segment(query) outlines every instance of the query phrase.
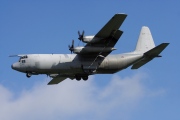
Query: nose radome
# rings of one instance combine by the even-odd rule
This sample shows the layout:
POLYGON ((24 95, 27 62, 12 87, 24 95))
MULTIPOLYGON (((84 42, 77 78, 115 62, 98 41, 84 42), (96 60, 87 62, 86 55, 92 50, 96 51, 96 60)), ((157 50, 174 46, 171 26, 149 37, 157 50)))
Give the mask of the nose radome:
POLYGON ((13 69, 15 68, 13 63, 11 66, 12 70, 13 69))
POLYGON ((17 63, 15 63, 11 65, 11 68, 15 70, 16 68, 17 70, 17 63))

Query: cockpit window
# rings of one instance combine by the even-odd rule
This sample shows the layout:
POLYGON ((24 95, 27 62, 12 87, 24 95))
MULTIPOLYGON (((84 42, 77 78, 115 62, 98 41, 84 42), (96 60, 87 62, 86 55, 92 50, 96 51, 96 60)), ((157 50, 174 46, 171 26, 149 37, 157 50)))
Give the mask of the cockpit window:
POLYGON ((22 56, 21 59, 24 59, 29 57, 26 55, 24 56, 22 56))
MULTIPOLYGON (((21 57, 20 56, 19 62, 21 62, 21 59, 25 59, 29 57, 26 55, 21 57)), ((23 62, 22 61, 22 63, 23 63, 23 62)), ((25 62, 24 61, 24 63, 25 63, 25 62)))
POLYGON ((22 59, 22 63, 25 63, 27 61, 23 60, 22 59))

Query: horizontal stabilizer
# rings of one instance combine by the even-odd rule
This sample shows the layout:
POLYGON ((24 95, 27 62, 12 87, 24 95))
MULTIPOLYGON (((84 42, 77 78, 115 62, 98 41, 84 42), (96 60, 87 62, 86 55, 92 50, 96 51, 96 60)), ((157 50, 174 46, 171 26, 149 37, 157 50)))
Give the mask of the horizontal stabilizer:
POLYGON ((144 55, 143 59, 134 64, 131 69, 137 69, 144 65, 156 57, 161 57, 159 54, 170 44, 168 43, 163 43, 154 48, 144 53, 144 55))
POLYGON ((143 54, 145 54, 145 56, 151 56, 158 57, 158 55, 170 44, 168 43, 163 43, 150 50, 143 54))

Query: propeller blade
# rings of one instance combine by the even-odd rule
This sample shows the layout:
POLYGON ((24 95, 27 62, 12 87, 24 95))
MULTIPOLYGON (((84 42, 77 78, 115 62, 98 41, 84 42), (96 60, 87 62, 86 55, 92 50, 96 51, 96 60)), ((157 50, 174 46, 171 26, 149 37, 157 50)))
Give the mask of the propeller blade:
POLYGON ((84 36, 85 31, 83 29, 82 36, 84 36))
POLYGON ((74 40, 72 40, 72 45, 68 45, 69 49, 71 51, 71 55, 74 49, 74 40))
POLYGON ((85 31, 83 29, 82 34, 78 31, 79 38, 77 38, 81 41, 83 41, 83 39, 85 31))
POLYGON ((78 35, 80 36, 80 31, 78 31, 78 35))
POLYGON ((74 48, 74 40, 72 40, 72 46, 70 47, 74 48))

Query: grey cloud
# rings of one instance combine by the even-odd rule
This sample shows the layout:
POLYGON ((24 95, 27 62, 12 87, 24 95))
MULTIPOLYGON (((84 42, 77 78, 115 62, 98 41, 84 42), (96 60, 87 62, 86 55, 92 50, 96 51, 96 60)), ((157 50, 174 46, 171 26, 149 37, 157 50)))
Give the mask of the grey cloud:
POLYGON ((118 77, 120 76, 114 76, 106 86, 102 87, 97 87, 95 83, 94 77, 87 81, 79 81, 81 82, 76 81, 66 80, 61 83, 57 85, 47 86, 45 82, 40 84, 37 84, 29 90, 22 90, 21 95, 17 98, 13 98, 15 93, 11 92, 6 87, 0 86, 0 119, 3 120, 20 120, 24 119, 29 120, 37 120, 41 119, 48 120, 57 120, 61 119, 72 120, 76 119, 81 120, 79 119, 85 120, 84 119, 88 120, 93 119, 108 119, 113 118, 124 119, 128 119, 130 112, 134 109, 147 93, 145 93, 146 89, 142 82, 143 74, 138 74, 131 77, 123 78, 118 77))

